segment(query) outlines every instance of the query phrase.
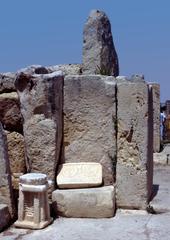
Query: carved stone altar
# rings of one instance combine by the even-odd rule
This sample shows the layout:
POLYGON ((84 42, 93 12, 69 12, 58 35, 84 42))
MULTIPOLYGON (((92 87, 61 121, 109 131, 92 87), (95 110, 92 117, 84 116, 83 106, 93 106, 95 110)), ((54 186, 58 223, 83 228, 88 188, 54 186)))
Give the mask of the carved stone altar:
POLYGON ((19 196, 18 215, 18 219, 15 223, 16 228, 17 227, 24 228, 36 229, 40 229, 45 227, 51 223, 53 219, 50 216, 50 212, 49 207, 47 189, 48 191, 48 185, 47 178, 45 174, 37 173, 29 173, 24 175, 23 174, 20 178, 19 189, 19 196))

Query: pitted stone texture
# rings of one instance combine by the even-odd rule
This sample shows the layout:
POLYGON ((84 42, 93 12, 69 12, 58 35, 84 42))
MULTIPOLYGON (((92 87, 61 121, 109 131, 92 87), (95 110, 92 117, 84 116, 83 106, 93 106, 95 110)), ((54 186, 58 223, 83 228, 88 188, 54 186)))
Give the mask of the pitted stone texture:
POLYGON ((115 212, 115 196, 114 187, 112 186, 108 186, 106 187, 93 188, 81 189, 57 190, 55 190, 52 194, 52 198, 54 210, 57 214, 65 217, 86 218, 104 218, 113 217, 115 212))
POLYGON ((16 91, 14 83, 15 83, 16 74, 14 73, 10 73, 11 72, 7 73, 1 73, 0 76, 0 93, 7 93, 11 92, 16 91))
POLYGON ((139 78, 139 79, 134 78, 130 81, 119 81, 117 85, 117 96, 118 102, 117 123, 118 130, 117 141, 117 167, 116 171, 117 193, 117 203, 118 207, 129 208, 144 209, 146 208, 152 183, 148 177, 151 172, 152 175, 152 169, 148 169, 151 164, 148 161, 153 159, 148 159, 148 151, 153 149, 149 147, 148 134, 149 115, 148 96, 148 87, 144 80, 139 78))
POLYGON ((27 75, 23 73, 19 74, 16 80, 16 87, 20 98, 21 106, 21 112, 23 116, 24 120, 24 135, 26 150, 26 156, 27 168, 28 172, 39 172, 47 174, 48 178, 52 181, 51 190, 54 189, 55 181, 56 169, 62 155, 63 145, 62 138, 63 140, 63 77, 61 72, 55 72, 50 74, 43 74, 27 75))
POLYGON ((63 65, 58 65, 50 66, 47 68, 49 72, 59 71, 59 70, 63 72, 64 75, 77 75, 82 74, 82 65, 80 64, 61 64, 63 65))
POLYGON ((93 163, 83 162, 81 163, 67 163, 60 166, 59 171, 57 177, 57 184, 59 188, 65 188, 63 189, 72 188, 80 188, 91 187, 100 186, 102 183, 102 165, 98 163, 93 163))
POLYGON ((20 111, 20 105, 18 96, 16 92, 12 92, 10 93, 6 93, 0 94, 0 121, 2 122, 4 129, 11 131, 22 132, 23 130, 22 119, 20 111))
POLYGON ((8 149, 8 154, 10 163, 10 167, 12 176, 12 185, 14 189, 18 189, 19 185, 18 187, 19 180, 18 177, 23 174, 26 173, 26 169, 25 154, 25 150, 24 139, 23 135, 20 134, 16 132, 6 132, 7 137, 8 149))
POLYGON ((5 134, 2 127, 1 122, 0 125, 0 203, 3 204, 7 204, 12 218, 14 214, 14 205, 12 192, 12 188, 11 179, 9 162, 7 150, 7 143, 5 134))
POLYGON ((65 161, 66 163, 73 162, 94 162, 101 163, 103 168, 104 185, 111 185, 114 181, 114 173, 116 149, 116 139, 115 124, 116 114, 115 91, 115 78, 98 75, 83 75, 81 76, 65 76, 64 99, 64 113, 65 117, 64 128, 65 161))
POLYGON ((88 74, 98 74, 118 76, 119 74, 118 58, 117 55, 114 45, 111 31, 111 27, 110 22, 108 18, 104 12, 96 10, 92 10, 90 14, 86 23, 84 27, 83 38, 83 73, 88 74))
POLYGON ((159 152, 160 150, 160 85, 156 83, 149 83, 150 86, 151 84, 153 91, 153 125, 154 129, 153 136, 153 151, 155 152, 159 152))
POLYGON ((9 225, 11 219, 8 207, 6 204, 0 204, 0 232, 6 227, 9 225))

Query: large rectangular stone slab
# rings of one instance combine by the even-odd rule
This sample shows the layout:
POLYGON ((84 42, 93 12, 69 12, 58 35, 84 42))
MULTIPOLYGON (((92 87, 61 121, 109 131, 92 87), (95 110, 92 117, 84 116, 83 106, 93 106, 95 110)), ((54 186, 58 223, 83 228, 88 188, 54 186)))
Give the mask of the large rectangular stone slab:
POLYGON ((59 188, 65 188, 63 189, 72 188, 80 188, 91 187, 100 186, 102 183, 102 168, 101 164, 97 163, 91 163, 85 162, 83 163, 68 163, 61 165, 57 176, 57 184, 59 188))
POLYGON ((93 188, 79 189, 59 190, 55 190, 52 194, 52 198, 54 210, 55 211, 57 215, 66 216, 64 217, 86 218, 104 218, 113 217, 115 212, 115 196, 114 187, 112 186, 107 186, 105 187, 93 188))
POLYGON ((152 132, 153 134, 151 113, 152 105, 151 96, 146 82, 141 77, 133 77, 130 82, 124 79, 119 79, 117 86, 117 98, 118 102, 117 121, 118 125, 117 144, 117 165, 116 172, 117 194, 117 203, 118 207, 136 209, 146 209, 152 189, 152 178, 153 170, 152 159, 153 151, 152 132))
POLYGON ((64 134, 65 156, 65 163, 74 162, 94 162, 101 163, 103 168, 103 173, 104 185, 110 185, 114 182, 116 159, 116 130, 115 132, 116 121, 115 77, 110 77, 99 75, 83 75, 81 76, 76 75, 72 76, 66 76, 64 86, 64 134))

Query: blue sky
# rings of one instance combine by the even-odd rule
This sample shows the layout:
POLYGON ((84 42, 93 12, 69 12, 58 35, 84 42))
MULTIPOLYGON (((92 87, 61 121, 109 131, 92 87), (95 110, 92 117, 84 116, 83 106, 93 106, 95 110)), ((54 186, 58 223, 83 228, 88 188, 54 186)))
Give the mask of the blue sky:
POLYGON ((169 72, 170 68, 170 0, 142 0, 144 1, 135 0, 62 0, 0 0, 0 7, 1 11, 0 18, 0 72, 15 71, 23 67, 34 64, 49 65, 68 63, 81 63, 82 59, 82 34, 84 24, 89 14, 90 10, 95 9, 103 10, 109 17, 112 27, 112 32, 115 46, 118 54, 120 67, 120 75, 130 76, 135 73, 144 74, 147 81, 160 83, 161 87, 161 100, 170 99, 170 76, 169 72))

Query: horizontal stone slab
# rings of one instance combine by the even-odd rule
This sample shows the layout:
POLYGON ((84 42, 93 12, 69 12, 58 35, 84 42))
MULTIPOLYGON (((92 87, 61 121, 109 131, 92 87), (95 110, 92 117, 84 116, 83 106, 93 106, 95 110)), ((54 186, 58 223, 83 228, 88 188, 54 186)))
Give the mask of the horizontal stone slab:
POLYGON ((66 188, 64 189, 73 188, 80 188, 100 186, 102 183, 102 165, 99 163, 86 162, 82 162, 80 163, 67 163, 60 165, 59 174, 58 172, 57 179, 57 184, 59 188, 66 188))
POLYGON ((53 207, 56 214, 62 216, 66 217, 83 218, 106 218, 113 217, 115 212, 115 194, 114 187, 112 186, 108 186, 104 187, 94 188, 79 189, 57 190, 56 190, 52 193, 52 197, 53 207))

